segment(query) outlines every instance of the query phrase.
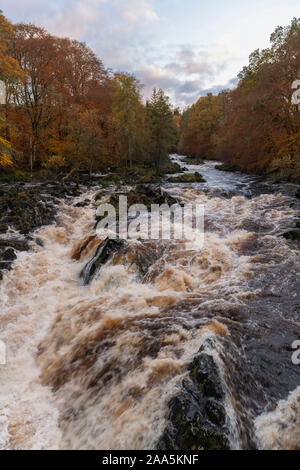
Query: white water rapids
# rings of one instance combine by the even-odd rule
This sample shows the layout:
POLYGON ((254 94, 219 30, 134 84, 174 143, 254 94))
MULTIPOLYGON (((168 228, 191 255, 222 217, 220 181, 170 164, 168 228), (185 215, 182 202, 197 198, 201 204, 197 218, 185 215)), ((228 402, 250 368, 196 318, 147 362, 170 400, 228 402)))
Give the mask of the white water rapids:
MULTIPOLYGON (((235 404, 230 394, 230 377, 224 373, 220 352, 223 338, 230 338, 230 330, 219 312, 225 305, 244 306, 248 300, 263 294, 258 285, 255 289, 249 284, 271 265, 289 262, 291 276, 299 274, 300 255, 279 235, 294 217, 294 211, 283 194, 264 194, 249 200, 242 195, 230 197, 215 197, 203 191, 204 187, 230 189, 248 185, 250 178, 218 172, 210 162, 196 168, 207 180, 207 185, 166 185, 168 192, 186 202, 205 203, 206 227, 204 248, 200 250, 193 242, 131 242, 125 254, 114 256, 88 286, 83 286, 79 274, 83 267, 95 252, 99 240, 92 238, 95 213, 93 202, 94 190, 75 200, 90 198, 91 204, 87 207, 75 207, 66 202, 61 202, 56 224, 38 229, 35 234, 45 243, 43 247, 33 243, 30 251, 19 254, 12 271, 6 272, 0 285, 0 337, 7 346, 7 365, 0 365, 0 449, 152 449, 166 426, 167 403, 179 391, 189 363, 207 338, 211 338, 215 346, 214 355, 228 389, 226 408, 230 423, 230 441, 233 448, 243 447, 237 431, 235 404), (136 265, 136 256, 152 259, 146 280, 141 281, 136 265), (266 247, 265 256, 246 251, 257 235, 259 225, 259 241, 266 247), (214 314, 197 320, 191 315, 200 306, 214 314)), ((300 388, 268 412, 253 419, 258 446, 264 448, 292 448, 299 445, 300 409, 300 388)))

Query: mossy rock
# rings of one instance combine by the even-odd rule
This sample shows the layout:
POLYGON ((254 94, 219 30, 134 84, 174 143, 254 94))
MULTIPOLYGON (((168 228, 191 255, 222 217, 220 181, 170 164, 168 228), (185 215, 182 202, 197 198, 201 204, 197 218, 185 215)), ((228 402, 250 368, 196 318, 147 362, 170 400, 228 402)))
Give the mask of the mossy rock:
MULTIPOLYGON (((178 202, 176 199, 165 192, 162 192, 160 188, 155 189, 150 186, 144 185, 136 185, 136 188, 123 195, 127 195, 127 200, 128 208, 134 204, 142 204, 146 206, 149 211, 152 204, 158 204, 160 205, 165 203, 169 205, 177 204, 178 202)), ((118 210, 119 202, 119 196, 123 194, 119 194, 115 193, 110 198, 109 202, 118 210)))
POLYGON ((102 181, 102 184, 106 185, 111 184, 118 184, 120 181, 120 175, 116 173, 111 173, 107 175, 106 175, 102 181))
POLYGON ((170 401, 168 405, 167 427, 158 442, 156 448, 160 450, 225 450, 229 449, 228 433, 225 406, 225 389, 217 367, 212 356, 205 353, 202 347, 197 355, 189 367, 189 374, 182 384, 181 392, 170 401))
POLYGON ((0 248, 13 248, 18 251, 27 251, 29 250, 29 246, 27 241, 26 240, 12 239, 0 239, 0 248))
POLYGON ((215 167, 217 170, 229 172, 235 172, 240 171, 240 169, 237 165, 233 165, 221 164, 223 165, 218 165, 215 167))
POLYGON ((193 173, 185 173, 181 175, 173 177, 168 178, 168 182, 175 183, 201 183, 205 182, 205 179, 197 172, 193 173))
POLYGON ((52 203, 52 197, 50 196, 40 195, 40 188, 32 188, 29 190, 22 189, 17 186, 10 188, 9 191, 2 195, 2 203, 3 211, 2 224, 12 226, 23 234, 27 234, 36 228, 42 225, 46 225, 52 222, 56 211, 52 203))
POLYGON ((99 193, 98 191, 94 197, 95 202, 96 201, 100 200, 103 196, 103 191, 99 191, 99 193))
POLYGON ((204 163, 204 159, 196 157, 188 156, 187 156, 181 160, 181 161, 186 163, 190 165, 202 165, 204 163))
POLYGON ((163 165, 162 170, 163 173, 166 174, 175 174, 179 173, 183 171, 181 166, 178 163, 174 162, 170 162, 167 164, 163 165))
POLYGON ((5 233, 8 229, 8 225, 6 224, 0 224, 0 233, 5 233))

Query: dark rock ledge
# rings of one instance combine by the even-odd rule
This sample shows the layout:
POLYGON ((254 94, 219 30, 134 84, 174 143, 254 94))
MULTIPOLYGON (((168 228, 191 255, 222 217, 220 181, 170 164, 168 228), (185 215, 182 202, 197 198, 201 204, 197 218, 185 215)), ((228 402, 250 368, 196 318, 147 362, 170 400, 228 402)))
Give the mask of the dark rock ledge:
POLYGON ((24 183, 6 184, 0 185, 0 281, 3 276, 2 271, 11 269, 11 265, 16 258, 16 253, 20 251, 27 251, 30 247, 29 242, 34 241, 41 246, 42 242, 29 235, 37 228, 44 225, 49 225, 54 221, 58 203, 60 198, 72 197, 79 196, 81 191, 76 184, 70 183, 67 187, 62 185, 58 182, 49 182, 28 184, 24 183), (10 229, 14 230, 18 233, 14 234, 10 229))
POLYGON ((156 449, 161 450, 225 450, 229 449, 228 432, 226 421, 226 414, 224 406, 225 400, 225 389, 217 367, 212 356, 206 353, 202 346, 189 367, 189 376, 183 381, 181 391, 178 395, 171 399, 168 406, 167 426, 157 444, 156 449))

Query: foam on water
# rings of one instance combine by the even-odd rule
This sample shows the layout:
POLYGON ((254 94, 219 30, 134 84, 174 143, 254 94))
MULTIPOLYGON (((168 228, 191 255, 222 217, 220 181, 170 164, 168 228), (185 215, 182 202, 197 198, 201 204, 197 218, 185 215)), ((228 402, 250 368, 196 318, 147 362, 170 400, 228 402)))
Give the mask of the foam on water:
MULTIPOLYGON (((227 395, 227 413, 230 418, 232 448, 242 447, 237 430, 237 419, 230 390, 230 377, 226 376, 221 357, 222 337, 231 337, 228 328, 217 315, 213 320, 204 315, 196 320, 192 313, 200 306, 244 305, 249 296, 260 295, 260 291, 249 287, 249 283, 264 266, 265 260, 246 253, 258 231, 266 249, 264 256, 275 260, 279 250, 284 260, 292 256, 292 250, 278 236, 295 213, 286 203, 286 197, 281 195, 263 195, 248 201, 239 195, 230 199, 209 197, 199 189, 173 186, 168 190, 182 200, 205 203, 206 223, 205 243, 202 250, 194 241, 153 242, 138 240, 129 242, 125 251, 112 257, 88 286, 83 286, 78 274, 101 242, 93 230, 95 212, 93 207, 76 208, 62 203, 56 224, 38 230, 37 235, 44 243, 44 247, 33 245, 30 252, 20 254, 14 264, 14 269, 6 274, 0 286, 1 300, 1 339, 7 344, 7 364, 0 367, 1 392, 0 405, 0 446, 11 449, 42 449, 49 448, 80 449, 148 449, 153 447, 166 425, 167 402, 179 391, 189 363, 209 337, 216 348, 207 352, 214 355, 226 385, 227 395), (146 276, 140 276, 137 258, 151 260, 146 276)), ((291 416, 289 409, 298 404, 298 394, 281 403, 273 414, 260 416, 256 422, 257 436, 264 447, 273 448, 288 445, 278 443, 280 423, 291 416)), ((92 199, 93 193, 83 195, 92 199)))

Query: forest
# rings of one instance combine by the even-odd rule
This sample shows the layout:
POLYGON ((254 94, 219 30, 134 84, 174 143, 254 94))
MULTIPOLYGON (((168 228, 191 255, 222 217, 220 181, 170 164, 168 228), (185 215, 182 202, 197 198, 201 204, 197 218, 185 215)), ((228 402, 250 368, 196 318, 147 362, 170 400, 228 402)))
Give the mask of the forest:
POLYGON ((0 11, 0 80, 5 83, 6 95, 0 111, 0 169, 2 176, 47 175, 68 175, 82 171, 92 172, 109 168, 132 169, 137 166, 151 169, 158 175, 169 153, 176 152, 200 159, 216 159, 224 162, 224 168, 239 169, 299 181, 300 173, 300 140, 299 107, 292 104, 293 82, 299 77, 300 63, 300 19, 294 18, 289 26, 277 28, 271 36, 271 48, 255 51, 250 55, 249 64, 240 72, 238 86, 232 90, 225 90, 217 95, 208 94, 183 111, 174 108, 162 89, 154 89, 151 97, 144 103, 142 97, 142 86, 133 75, 126 73, 112 73, 86 44, 71 39, 55 37, 44 29, 31 24, 11 24, 0 11))
POLYGON ((300 110, 297 104, 293 104, 292 96, 299 92, 294 89, 300 76, 300 19, 294 18, 289 26, 276 28, 270 38, 271 48, 256 50, 249 56, 249 65, 244 67, 238 77, 239 81, 236 89, 223 91, 217 96, 210 94, 201 98, 183 113, 181 121, 181 132, 179 150, 193 157, 218 159, 225 163, 224 169, 240 168, 247 171, 295 181, 300 179, 300 110))
POLYGON ((157 173, 170 151, 175 150, 178 143, 179 121, 162 89, 154 90, 146 105, 142 103, 141 86, 135 77, 126 73, 113 73, 106 69, 100 59, 83 43, 66 38, 55 37, 43 29, 32 24, 21 24, 11 25, 2 13, 0 19, 0 80, 6 84, 5 102, 2 106, 0 118, 0 167, 3 173, 14 173, 22 176, 33 173, 41 175, 49 173, 64 174, 69 172, 101 170, 110 167, 132 168, 135 164, 154 168, 157 173))

